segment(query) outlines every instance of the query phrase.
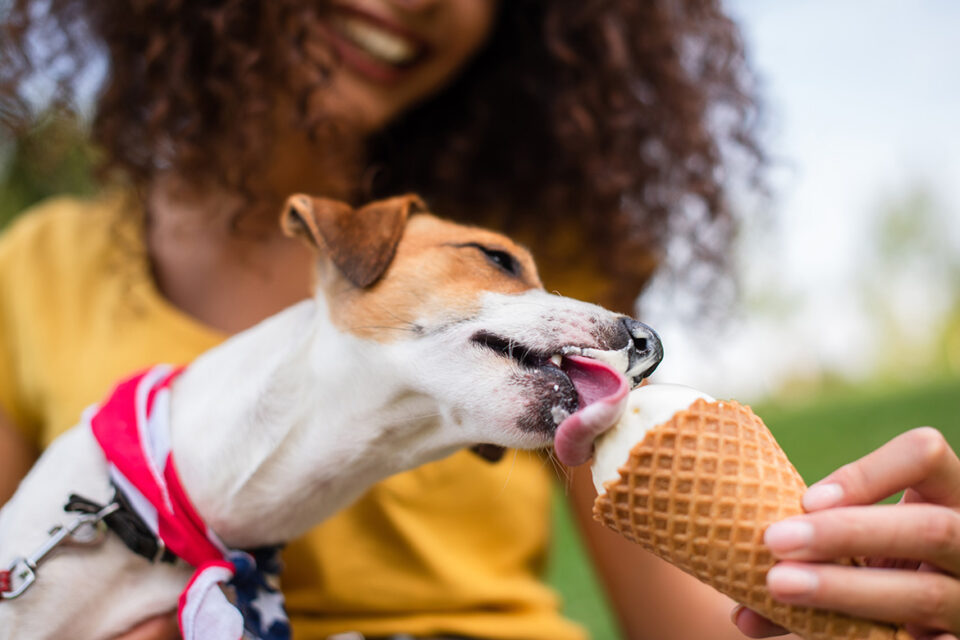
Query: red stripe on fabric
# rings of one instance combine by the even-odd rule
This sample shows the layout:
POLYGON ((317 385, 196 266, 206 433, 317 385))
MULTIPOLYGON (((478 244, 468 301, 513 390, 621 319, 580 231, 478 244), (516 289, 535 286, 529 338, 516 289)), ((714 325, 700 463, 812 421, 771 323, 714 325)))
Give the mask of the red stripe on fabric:
POLYGON ((141 381, 151 370, 145 370, 118 384, 108 399, 91 418, 90 422, 92 431, 107 459, 117 467, 129 481, 137 487, 148 501, 155 505, 162 505, 162 496, 142 458, 142 450, 138 431, 136 427, 136 391, 141 381))
POLYGON ((235 573, 235 568, 233 564, 224 560, 217 560, 204 563, 198 567, 183 590, 178 600, 178 626, 183 631, 184 625, 182 617, 184 609, 189 599, 190 592, 194 584, 203 571, 210 567, 219 566, 228 570, 232 573, 235 573))
MULTIPOLYGON (((108 460, 130 481, 157 510, 158 534, 172 552, 195 567, 209 561, 222 560, 222 552, 208 539, 206 526, 187 497, 169 456, 161 472, 166 485, 166 496, 149 468, 137 423, 136 395, 138 387, 153 368, 134 375, 119 384, 109 398, 91 419, 91 427, 95 437, 108 460), (167 507, 167 495, 174 510, 167 507)), ((158 391, 169 386, 184 367, 178 367, 156 380, 147 393, 147 406, 152 410, 154 400, 158 391)))
POLYGON ((208 538, 206 525, 194 508, 179 479, 171 456, 168 456, 164 470, 164 475, 170 499, 175 511, 169 518, 165 517, 161 519, 161 535, 172 551, 192 565, 197 566, 208 561, 219 560, 223 557, 221 552, 208 538), (179 552, 176 547, 181 547, 179 552))
POLYGON ((197 567, 197 569, 188 582, 184 589, 184 593, 188 592, 192 587, 201 572, 208 568, 218 566, 226 569, 232 572, 235 572, 235 568, 233 564, 225 560, 216 560, 203 563, 202 565, 197 567))
POLYGON ((181 518, 186 518, 195 528, 198 531, 204 532, 204 537, 206 540, 206 525, 193 506, 179 478, 175 463, 172 456, 168 456, 164 473, 165 479, 169 488, 171 499, 181 518))
POLYGON ((146 406, 146 413, 149 416, 153 409, 154 400, 160 391, 169 387, 174 379, 186 368, 181 366, 172 369, 167 375, 157 381, 149 392, 147 397, 146 406))

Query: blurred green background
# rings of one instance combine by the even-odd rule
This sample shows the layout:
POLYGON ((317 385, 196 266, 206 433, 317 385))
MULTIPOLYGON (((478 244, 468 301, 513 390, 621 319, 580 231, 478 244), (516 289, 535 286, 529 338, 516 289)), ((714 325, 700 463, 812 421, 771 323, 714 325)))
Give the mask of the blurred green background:
POLYGON ((75 119, 60 117, 51 114, 40 116, 35 127, 31 130, 16 138, 0 130, 0 230, 28 206, 46 197, 61 193, 92 194, 96 187, 92 169, 93 153, 86 143, 86 127, 75 119))

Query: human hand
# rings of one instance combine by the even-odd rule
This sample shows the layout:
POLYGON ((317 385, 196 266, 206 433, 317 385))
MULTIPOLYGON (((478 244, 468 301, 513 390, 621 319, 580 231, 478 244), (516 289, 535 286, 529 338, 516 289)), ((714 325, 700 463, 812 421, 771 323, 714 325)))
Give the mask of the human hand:
POLYGON ((158 615, 140 623, 132 629, 114 638, 114 640, 181 640, 176 613, 158 615))
MULTIPOLYGON (((807 514, 775 523, 765 532, 765 543, 781 561, 767 573, 767 586, 774 598, 783 602, 841 611, 854 616, 901 624, 918 640, 957 640, 960 624, 960 460, 939 431, 926 427, 906 432, 862 458, 844 466, 809 488, 802 501, 807 514), (816 562, 851 557, 866 558, 864 567, 846 567, 816 562), (905 489, 903 498, 897 505, 878 505, 873 503, 905 489)), ((752 611, 740 608, 734 611, 734 621, 744 634, 757 638, 787 633, 752 611)))

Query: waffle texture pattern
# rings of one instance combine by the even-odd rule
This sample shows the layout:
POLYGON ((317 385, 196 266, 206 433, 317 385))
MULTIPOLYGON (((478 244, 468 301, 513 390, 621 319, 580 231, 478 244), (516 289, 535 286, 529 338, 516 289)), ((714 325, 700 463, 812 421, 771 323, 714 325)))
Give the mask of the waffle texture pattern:
POLYGON ((775 601, 766 589, 766 574, 775 560, 762 541, 765 528, 774 521, 803 513, 801 498, 807 486, 761 420, 747 407, 732 401, 708 402, 701 399, 648 432, 643 440, 634 446, 617 479, 608 481, 594 505, 595 519, 730 597, 807 640, 908 640, 912 637, 901 629, 828 611, 789 605, 775 601))

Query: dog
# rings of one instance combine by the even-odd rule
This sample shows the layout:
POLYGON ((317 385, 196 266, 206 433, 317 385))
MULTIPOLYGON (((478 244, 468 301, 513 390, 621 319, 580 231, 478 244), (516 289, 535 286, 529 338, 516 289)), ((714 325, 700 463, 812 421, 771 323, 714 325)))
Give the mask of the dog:
MULTIPOLYGON (((188 504, 216 542, 230 549, 261 548, 293 539, 348 505, 379 480, 467 448, 494 459, 503 448, 539 449, 553 446, 560 461, 572 466, 588 460, 594 438, 614 423, 624 409, 627 392, 652 372, 663 356, 657 333, 642 323, 591 304, 544 292, 530 253, 500 234, 439 219, 414 195, 394 197, 356 209, 339 201, 296 194, 289 199, 280 218, 284 231, 315 248, 315 294, 207 352, 176 375, 164 368, 146 375, 168 380, 163 392, 169 427, 147 445, 168 452, 188 504)), ((159 540, 149 554, 133 553, 119 534, 96 535, 102 524, 78 523, 63 508, 71 493, 110 512, 125 481, 97 438, 101 409, 53 442, 0 513, 0 567, 22 568, 25 555, 50 544, 52 525, 66 542, 19 575, 6 574, 8 597, 27 574, 33 582, 17 597, 0 599, 0 638, 109 638, 148 617, 174 609, 194 570, 182 561, 152 562, 168 551, 159 540), (75 546, 84 541, 98 543, 94 549, 75 546)))

